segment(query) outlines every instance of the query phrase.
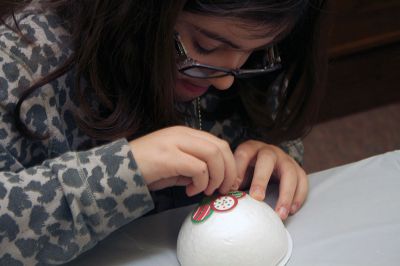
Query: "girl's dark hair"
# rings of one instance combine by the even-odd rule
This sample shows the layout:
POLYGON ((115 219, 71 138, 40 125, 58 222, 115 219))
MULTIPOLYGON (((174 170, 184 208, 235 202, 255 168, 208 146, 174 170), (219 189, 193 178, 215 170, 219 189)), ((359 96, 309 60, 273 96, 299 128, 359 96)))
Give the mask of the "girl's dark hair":
POLYGON ((190 12, 219 16, 238 18, 250 24, 275 26, 277 30, 286 29, 277 36, 282 39, 278 45, 283 64, 282 70, 271 74, 249 79, 235 80, 232 89, 218 93, 225 96, 218 110, 211 116, 220 115, 221 119, 235 111, 243 116, 245 121, 249 121, 247 126, 256 130, 256 135, 273 143, 302 137, 306 135, 317 118, 319 104, 324 92, 325 69, 327 60, 319 34, 320 26, 320 13, 324 5, 324 0, 306 0, 232 1, 199 0, 188 2, 187 6, 190 12), (289 81, 286 89, 276 90, 271 89, 271 85, 279 75, 284 77, 280 85, 284 87, 285 80, 289 81), (274 105, 271 101, 276 101, 278 106, 274 105))
MULTIPOLYGON (((76 88, 81 110, 85 116, 78 118, 79 126, 94 139, 111 140, 121 137, 131 138, 170 125, 179 123, 179 116, 175 113, 173 89, 176 69, 174 57, 173 32, 177 17, 182 10, 205 15, 230 17, 257 23, 274 24, 278 27, 286 25, 288 29, 287 35, 279 45, 285 66, 282 72, 290 79, 288 89, 279 94, 280 103, 277 113, 272 116, 264 101, 271 97, 270 91, 266 89, 277 74, 246 81, 242 80, 236 81, 226 98, 233 97, 234 101, 222 108, 220 114, 241 109, 245 110, 249 125, 266 134, 272 142, 295 138, 303 135, 310 124, 310 118, 314 115, 321 89, 316 70, 321 70, 317 65, 315 53, 315 35, 319 9, 323 0, 271 0, 267 1, 255 0, 248 1, 234 0, 176 0, 172 1, 158 0, 137 1, 129 0, 49 0, 41 2, 55 10, 66 22, 67 27, 71 32, 74 54, 58 69, 29 88, 20 99, 16 109, 15 116, 22 131, 30 135, 19 119, 20 105, 35 90, 69 71, 74 71, 76 88), (103 111, 100 113, 95 110, 87 96, 94 92, 98 98, 103 111)), ((0 0, 0 18, 4 19, 31 1, 6 1, 0 0)))

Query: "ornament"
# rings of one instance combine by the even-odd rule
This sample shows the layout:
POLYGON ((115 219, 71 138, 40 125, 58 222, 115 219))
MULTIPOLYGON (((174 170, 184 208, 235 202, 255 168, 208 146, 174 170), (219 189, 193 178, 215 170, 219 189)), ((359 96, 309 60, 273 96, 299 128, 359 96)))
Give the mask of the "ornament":
POLYGON ((232 191, 225 195, 218 195, 204 198, 194 210, 186 219, 181 227, 178 238, 177 249, 178 259, 182 266, 231 266, 240 265, 281 266, 285 265, 291 255, 292 243, 290 236, 279 217, 265 202, 256 201, 243 191, 232 191))

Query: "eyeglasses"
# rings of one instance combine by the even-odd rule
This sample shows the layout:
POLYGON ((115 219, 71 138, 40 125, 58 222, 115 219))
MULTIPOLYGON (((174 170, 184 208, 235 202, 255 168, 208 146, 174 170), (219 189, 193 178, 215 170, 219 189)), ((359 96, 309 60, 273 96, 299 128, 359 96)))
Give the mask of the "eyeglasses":
POLYGON ((179 34, 175 31, 175 43, 177 55, 177 65, 178 71, 187 76, 194 78, 204 79, 225 77, 231 75, 237 78, 246 78, 275 71, 281 68, 281 59, 276 46, 271 46, 262 51, 256 51, 252 53, 244 65, 242 69, 232 69, 202 64, 191 58, 187 54, 187 52, 180 38, 179 34))

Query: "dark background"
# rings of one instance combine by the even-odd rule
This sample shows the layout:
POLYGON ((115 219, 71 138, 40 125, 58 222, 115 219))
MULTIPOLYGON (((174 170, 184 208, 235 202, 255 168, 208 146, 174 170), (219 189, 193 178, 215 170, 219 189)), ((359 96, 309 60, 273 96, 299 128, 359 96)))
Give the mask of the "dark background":
POLYGON ((329 61, 326 93, 319 118, 319 122, 305 139, 305 167, 308 172, 313 172, 362 159, 370 156, 400 148, 400 0, 330 0, 327 10, 323 11, 325 16, 330 16, 329 20, 322 25, 322 29, 331 32, 328 42, 328 49, 329 61))

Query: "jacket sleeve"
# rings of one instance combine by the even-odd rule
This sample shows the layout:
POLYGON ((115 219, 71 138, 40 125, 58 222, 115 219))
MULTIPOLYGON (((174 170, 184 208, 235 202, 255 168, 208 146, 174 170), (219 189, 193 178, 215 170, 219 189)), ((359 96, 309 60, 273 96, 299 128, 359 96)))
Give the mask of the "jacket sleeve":
MULTIPOLYGON (((6 46, 12 33, 0 34, 0 265, 44 265, 65 263, 87 250, 113 231, 125 224, 143 215, 153 208, 153 201, 136 164, 127 140, 121 139, 89 150, 76 152, 72 149, 67 149, 58 155, 48 156, 49 141, 29 141, 19 133, 14 124, 12 114, 21 91, 51 69, 44 64, 38 64, 37 57, 46 62, 52 62, 43 57, 48 46, 42 46, 43 50, 21 45, 6 46)), ((41 133, 59 123, 54 119, 58 115, 50 112, 57 109, 55 97, 47 101, 39 101, 33 105, 22 105, 24 117, 33 131, 41 133)), ((61 140, 50 145, 59 145, 67 137, 60 132, 57 136, 61 140)), ((53 84, 59 84, 57 79, 53 84)))
MULTIPOLYGON (((136 218, 141 216, 153 208, 153 203, 147 187, 143 181, 126 140, 122 139, 84 152, 68 152, 57 158, 46 160, 42 164, 15 172, 9 171, 0 171, 0 265, 8 265, 59 264, 70 260, 92 247, 100 240, 116 229, 136 218)), ((15 159, 1 146, 1 164, 11 164, 15 159)))

